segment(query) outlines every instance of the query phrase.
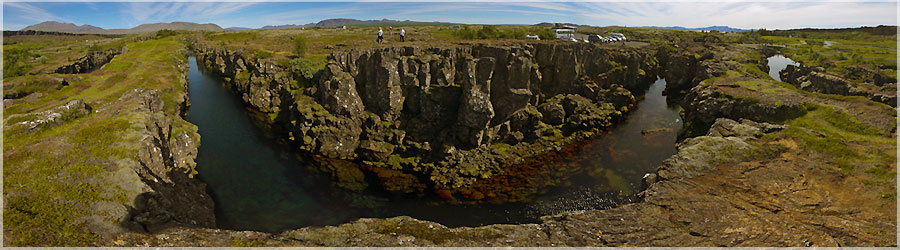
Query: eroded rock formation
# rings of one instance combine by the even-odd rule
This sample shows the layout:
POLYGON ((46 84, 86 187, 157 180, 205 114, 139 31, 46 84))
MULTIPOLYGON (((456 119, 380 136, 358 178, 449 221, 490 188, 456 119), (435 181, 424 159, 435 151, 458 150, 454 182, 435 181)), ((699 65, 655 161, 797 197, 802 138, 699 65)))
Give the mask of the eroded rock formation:
POLYGON ((298 148, 331 158, 353 160, 372 166, 367 168, 399 192, 420 192, 423 186, 431 186, 438 190, 459 188, 501 172, 504 166, 521 162, 523 158, 557 149, 560 145, 550 145, 573 137, 584 138, 613 125, 635 103, 631 91, 641 91, 656 79, 658 68, 654 50, 637 48, 603 48, 588 44, 550 43, 497 45, 460 45, 440 48, 400 47, 361 49, 333 52, 318 81, 304 91, 291 91, 291 75, 275 63, 247 58, 240 52, 196 45, 197 59, 214 72, 231 79, 233 88, 252 106, 264 112, 279 113, 278 121, 298 148), (497 152, 495 145, 517 148, 522 154, 497 152))
POLYGON ((118 54, 122 53, 122 49, 110 49, 103 51, 92 51, 85 55, 79 58, 72 64, 62 66, 56 69, 54 73, 69 74, 75 74, 86 73, 98 68, 112 60, 118 54))
POLYGON ((779 72, 779 74, 782 80, 806 91, 828 94, 859 96, 864 96, 873 101, 884 103, 893 106, 897 106, 896 85, 896 79, 863 67, 855 66, 849 68, 848 77, 862 78, 863 83, 855 83, 836 75, 826 72, 824 68, 818 67, 788 65, 785 69, 779 72))

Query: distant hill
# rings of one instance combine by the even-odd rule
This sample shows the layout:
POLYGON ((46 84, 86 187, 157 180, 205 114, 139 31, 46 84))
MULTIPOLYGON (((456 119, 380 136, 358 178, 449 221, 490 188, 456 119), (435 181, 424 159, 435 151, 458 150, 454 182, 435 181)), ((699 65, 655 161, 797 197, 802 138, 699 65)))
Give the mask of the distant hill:
POLYGON ((136 33, 153 32, 164 29, 174 30, 197 31, 223 31, 224 29, 217 25, 212 23, 202 24, 187 22, 174 22, 170 23, 164 23, 142 24, 136 27, 122 31, 129 31, 132 33, 136 33))
POLYGON ((69 23, 61 23, 52 21, 48 21, 24 28, 23 30, 48 31, 53 32, 79 33, 84 34, 136 34, 140 33, 153 32, 164 29, 175 30, 198 31, 224 31, 221 27, 215 24, 200 24, 188 22, 157 23, 151 24, 143 24, 130 29, 104 29, 89 25, 83 25, 79 26, 69 23))
POLYGON ((253 30, 253 28, 241 27, 227 27, 229 28, 224 28, 224 30, 228 31, 232 31, 249 30, 253 30))
POLYGON ((838 33, 845 32, 862 32, 877 35, 887 36, 896 35, 898 26, 894 25, 880 25, 876 27, 872 27, 864 26, 856 28, 832 28, 828 29, 806 28, 799 29, 779 30, 770 30, 769 32, 775 31, 784 33, 799 32, 811 32, 830 33, 834 32, 838 33))
POLYGON ((82 33, 98 31, 103 31, 104 29, 98 27, 85 24, 79 26, 72 23, 63 23, 52 21, 48 21, 33 25, 29 26, 22 29, 23 31, 27 30, 42 31, 56 32, 73 33, 82 33))
POLYGON ((669 26, 665 27, 655 26, 641 26, 641 28, 652 28, 661 29, 682 30, 701 31, 705 31, 716 30, 722 32, 746 32, 752 30, 746 29, 732 28, 728 26, 713 26, 698 28, 687 28, 679 26, 669 26))
POLYGON ((551 27, 558 26, 556 25, 563 26, 570 26, 577 27, 588 26, 586 25, 582 25, 570 23, 557 23, 544 22, 536 24, 533 26, 551 27))
POLYGON ((392 20, 388 19, 376 20, 361 20, 346 18, 333 18, 319 21, 320 22, 311 23, 300 25, 296 24, 274 25, 270 25, 264 26, 258 29, 281 29, 302 28, 323 27, 358 26, 368 27, 375 26, 411 26, 434 25, 449 25, 455 23, 433 22, 424 22, 405 20, 392 20))
MULTIPOLYGON (((370 21, 363 21, 354 19, 342 18, 335 18, 331 19, 328 19, 322 20, 316 23, 315 24, 316 27, 328 27, 341 26, 357 24, 364 22, 379 22, 374 20, 370 21)), ((392 21, 390 20, 384 19, 384 21, 392 21)))
POLYGON ((285 25, 267 25, 260 28, 258 29, 288 29, 306 27, 311 27, 307 25, 313 25, 311 24, 303 25, 287 24, 285 25))

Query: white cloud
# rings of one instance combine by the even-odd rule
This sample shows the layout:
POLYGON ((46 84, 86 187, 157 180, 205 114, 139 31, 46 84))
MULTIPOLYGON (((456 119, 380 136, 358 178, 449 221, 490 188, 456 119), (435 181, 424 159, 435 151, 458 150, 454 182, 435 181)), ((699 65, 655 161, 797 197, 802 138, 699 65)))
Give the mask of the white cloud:
POLYGON ((860 3, 846 2, 824 3, 767 3, 727 2, 720 3, 582 3, 583 8, 578 8, 575 15, 583 15, 588 21, 599 22, 588 24, 596 25, 665 26, 703 27, 713 25, 724 25, 742 28, 756 28, 781 29, 807 27, 852 27, 865 25, 896 24, 896 3, 860 3))
POLYGON ((5 8, 11 8, 15 9, 16 17, 18 18, 17 21, 30 21, 36 23, 46 21, 50 21, 73 22, 65 18, 60 17, 49 12, 41 8, 32 5, 27 3, 17 2, 7 2, 3 4, 5 8))
POLYGON ((132 25, 155 22, 187 21, 206 22, 212 18, 216 18, 239 11, 258 3, 256 2, 190 2, 135 2, 133 3, 128 3, 127 7, 122 10, 124 15, 128 18, 127 22, 132 25))

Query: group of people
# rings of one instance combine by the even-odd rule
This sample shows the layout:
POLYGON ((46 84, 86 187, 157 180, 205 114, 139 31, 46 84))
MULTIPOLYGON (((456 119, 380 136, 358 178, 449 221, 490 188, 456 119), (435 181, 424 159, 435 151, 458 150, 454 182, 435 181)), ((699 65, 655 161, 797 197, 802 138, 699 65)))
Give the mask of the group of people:
MULTIPOLYGON (((383 31, 381 27, 378 28, 376 43, 383 43, 383 31)), ((401 42, 404 42, 405 40, 405 30, 402 28, 401 28, 399 33, 401 42)), ((392 37, 393 33, 393 30, 391 26, 389 26, 389 33, 392 37)))

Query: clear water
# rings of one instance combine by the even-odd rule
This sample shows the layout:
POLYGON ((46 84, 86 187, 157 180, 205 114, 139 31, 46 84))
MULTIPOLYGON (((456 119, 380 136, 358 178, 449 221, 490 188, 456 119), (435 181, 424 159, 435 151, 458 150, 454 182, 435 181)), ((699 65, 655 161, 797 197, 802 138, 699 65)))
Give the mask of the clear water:
POLYGON ((775 55, 768 58, 769 74, 772 78, 778 81, 782 81, 779 74, 780 71, 787 67, 787 65, 797 65, 799 64, 789 58, 785 57, 782 55, 775 55))
POLYGON ((442 203, 436 198, 421 198, 401 197, 369 191, 356 192, 335 187, 326 175, 311 168, 309 163, 286 146, 278 143, 254 124, 250 112, 237 96, 225 88, 220 78, 207 75, 198 69, 195 58, 190 57, 189 91, 191 104, 187 120, 198 125, 202 140, 197 161, 198 177, 208 184, 208 191, 215 201, 217 223, 220 228, 273 232, 310 226, 334 225, 365 217, 383 218, 403 215, 438 222, 448 226, 477 226, 502 223, 525 223, 538 222, 540 216, 575 210, 608 208, 627 201, 640 187, 641 176, 654 169, 675 152, 674 144, 677 130, 681 128, 678 106, 667 105, 662 92, 666 82, 660 79, 651 86, 644 99, 625 121, 606 134, 591 140, 582 149, 561 162, 578 166, 576 170, 562 177, 559 185, 542 190, 534 199, 524 203, 457 205, 442 203), (658 129, 645 135, 640 132, 647 129, 658 129))

